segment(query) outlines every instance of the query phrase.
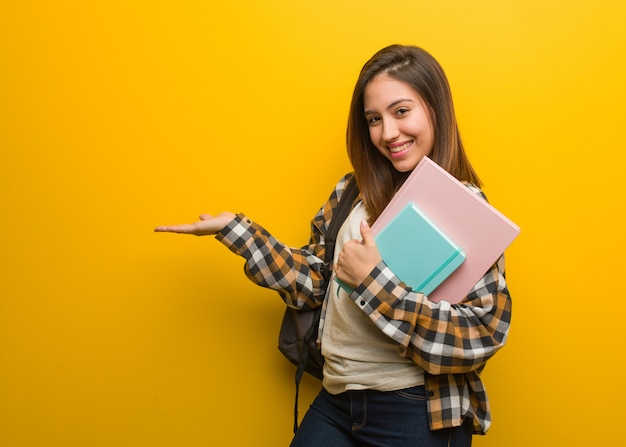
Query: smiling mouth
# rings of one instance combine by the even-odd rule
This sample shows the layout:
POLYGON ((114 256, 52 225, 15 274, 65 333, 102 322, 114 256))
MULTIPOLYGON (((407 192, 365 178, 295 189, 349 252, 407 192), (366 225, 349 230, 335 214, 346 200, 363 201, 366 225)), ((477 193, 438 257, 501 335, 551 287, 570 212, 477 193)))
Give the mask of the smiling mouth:
POLYGON ((398 153, 403 151, 410 147, 413 142, 412 140, 410 141, 405 143, 399 146, 395 147, 388 147, 388 150, 392 153, 398 153))

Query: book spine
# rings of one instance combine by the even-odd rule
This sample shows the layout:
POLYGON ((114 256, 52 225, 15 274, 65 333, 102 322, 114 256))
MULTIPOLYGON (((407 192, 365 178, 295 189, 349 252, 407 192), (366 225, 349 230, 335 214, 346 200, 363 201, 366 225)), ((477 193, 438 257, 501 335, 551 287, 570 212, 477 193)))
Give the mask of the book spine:
POLYGON ((446 278, 462 263, 465 257, 463 252, 459 249, 444 262, 429 276, 424 280, 416 290, 418 292, 423 293, 426 295, 430 294, 436 287, 431 286, 432 283, 439 284, 446 278), (434 282, 440 277, 444 278, 440 281, 434 282))

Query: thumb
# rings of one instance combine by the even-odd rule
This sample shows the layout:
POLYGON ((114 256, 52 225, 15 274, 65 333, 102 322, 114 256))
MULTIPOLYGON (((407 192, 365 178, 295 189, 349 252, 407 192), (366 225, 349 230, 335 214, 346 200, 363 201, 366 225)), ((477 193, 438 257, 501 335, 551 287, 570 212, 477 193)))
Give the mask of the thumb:
POLYGON ((363 220, 361 223, 360 227, 360 231, 362 238, 362 242, 364 245, 368 245, 374 243, 375 243, 373 235, 371 231, 371 229, 367 221, 363 220))

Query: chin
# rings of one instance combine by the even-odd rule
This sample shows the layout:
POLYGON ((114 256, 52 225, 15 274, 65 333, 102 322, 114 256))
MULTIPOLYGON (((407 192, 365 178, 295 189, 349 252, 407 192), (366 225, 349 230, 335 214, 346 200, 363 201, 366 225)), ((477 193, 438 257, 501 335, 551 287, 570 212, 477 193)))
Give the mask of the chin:
POLYGON ((392 164, 395 169, 399 172, 405 173, 410 172, 416 167, 419 161, 417 162, 410 162, 406 161, 408 162, 392 163, 392 164))

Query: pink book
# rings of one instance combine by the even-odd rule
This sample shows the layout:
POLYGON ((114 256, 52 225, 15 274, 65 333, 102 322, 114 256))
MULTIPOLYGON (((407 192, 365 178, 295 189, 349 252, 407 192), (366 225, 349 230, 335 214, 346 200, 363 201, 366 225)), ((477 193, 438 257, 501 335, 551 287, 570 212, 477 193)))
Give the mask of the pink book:
POLYGON ((501 213, 438 165, 427 157, 424 157, 373 225, 372 230, 375 237, 409 202, 414 202, 438 228, 459 245, 466 255, 465 262, 428 295, 429 300, 437 302, 443 300, 452 303, 457 303, 463 299, 519 234, 520 228, 501 213))

